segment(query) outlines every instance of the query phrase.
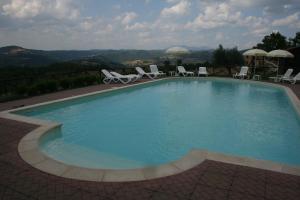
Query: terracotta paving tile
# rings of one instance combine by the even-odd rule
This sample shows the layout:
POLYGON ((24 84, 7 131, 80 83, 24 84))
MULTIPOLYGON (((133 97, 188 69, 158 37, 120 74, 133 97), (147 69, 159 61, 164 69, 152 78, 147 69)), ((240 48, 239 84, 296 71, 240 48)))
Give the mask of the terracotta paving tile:
POLYGON ((269 200, 296 200, 300 199, 300 189, 294 189, 286 187, 282 187, 277 185, 267 185, 266 190, 266 198, 269 200))
POLYGON ((116 200, 120 199, 129 200, 141 200, 139 199, 147 200, 151 198, 153 192, 150 191, 142 188, 143 187, 138 187, 134 186, 136 187, 123 187, 119 190, 112 196, 111 197, 112 199, 116 199, 116 200))
POLYGON ((268 172, 267 175, 267 184, 278 185, 284 187, 286 187, 298 189, 300 190, 300 177, 298 176, 291 176, 291 175, 274 172, 268 172))
POLYGON ((238 192, 246 194, 254 195, 259 196, 264 196, 265 192, 266 181, 264 180, 259 179, 247 178, 239 176, 234 178, 233 183, 231 188, 234 192, 238 192))
POLYGON ((179 200, 183 198, 180 198, 171 194, 167 193, 158 192, 154 192, 151 197, 150 199, 153 200, 179 200))
POLYGON ((237 192, 233 191, 229 192, 229 195, 228 200, 264 200, 265 198, 263 197, 251 195, 237 192))
MULTIPOLYGON (((152 191, 159 191, 159 188, 160 190, 162 183, 163 185, 163 182, 156 179, 153 180, 145 181, 142 182, 144 188, 152 191)), ((139 182, 138 184, 140 184, 139 182)))
POLYGON ((38 199, 33 197, 34 196, 29 196, 18 192, 14 190, 9 188, 5 188, 5 190, 3 196, 2 195, 1 200, 29 200, 38 199))
POLYGON ((264 180, 264 181, 266 180, 267 172, 266 170, 263 170, 255 168, 248 167, 242 166, 237 166, 236 175, 236 176, 243 177, 246 179, 253 179, 264 180))
POLYGON ((222 200, 227 199, 228 193, 228 191, 226 190, 219 189, 211 187, 209 187, 201 184, 197 186, 191 197, 191 200, 222 200))
POLYGON ((181 199, 185 199, 189 197, 194 190, 196 185, 196 182, 192 180, 193 181, 189 181, 188 179, 178 179, 170 177, 171 178, 165 178, 161 185, 161 186, 158 190, 165 193, 171 194, 181 199))
POLYGON ((214 187, 221 189, 229 189, 231 186, 233 180, 233 176, 223 174, 219 173, 215 173, 210 171, 207 171, 202 177, 200 181, 201 184, 209 186, 214 187))
POLYGON ((121 189, 121 185, 120 184, 108 183, 109 184, 106 183, 102 184, 97 184, 98 186, 98 194, 101 196, 106 197, 110 197, 114 195, 121 189))
POLYGON ((212 161, 207 161, 207 166, 206 170, 210 172, 219 173, 226 175, 233 175, 237 169, 237 166, 225 163, 218 162, 212 161))

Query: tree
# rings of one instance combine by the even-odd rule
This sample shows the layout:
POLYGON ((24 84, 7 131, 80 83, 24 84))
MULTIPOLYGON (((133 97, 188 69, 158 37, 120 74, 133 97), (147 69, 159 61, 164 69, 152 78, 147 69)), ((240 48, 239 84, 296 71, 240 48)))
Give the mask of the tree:
POLYGON ((242 55, 238 50, 236 46, 235 48, 229 49, 225 51, 226 53, 226 57, 227 63, 226 67, 230 75, 231 75, 231 68, 233 67, 242 65, 244 62, 244 60, 242 55))
POLYGON ((225 50, 221 44, 220 44, 218 48, 219 49, 216 49, 213 53, 213 61, 214 65, 219 66, 225 66, 227 62, 226 59, 226 54, 225 50))
POLYGON ((231 75, 231 68, 240 65, 242 65, 244 60, 242 54, 238 51, 237 47, 230 49, 224 49, 222 45, 219 45, 218 49, 215 50, 213 54, 213 64, 219 67, 226 67, 226 68, 228 71, 229 75, 231 75))
POLYGON ((262 43, 258 43, 254 48, 257 48, 262 49, 266 51, 270 51, 278 49, 286 49, 288 46, 288 41, 287 41, 285 36, 284 36, 278 32, 274 32, 269 35, 265 36, 262 41, 262 43))
POLYGON ((177 66, 182 65, 182 59, 178 59, 176 60, 177 66))
POLYGON ((170 66, 170 61, 169 60, 165 60, 164 63, 165 67, 168 68, 166 67, 170 66))
POLYGON ((299 47, 300 45, 300 32, 297 32, 294 38, 289 38, 289 46, 292 47, 299 47))

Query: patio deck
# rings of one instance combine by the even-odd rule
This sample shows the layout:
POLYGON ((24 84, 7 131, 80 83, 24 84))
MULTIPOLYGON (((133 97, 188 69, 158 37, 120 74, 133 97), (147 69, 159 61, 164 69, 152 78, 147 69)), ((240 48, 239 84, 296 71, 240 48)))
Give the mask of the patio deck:
MULTIPOLYGON (((300 198, 300 177, 264 170, 240 166, 207 160, 194 168, 177 175, 152 180, 144 181, 116 183, 101 183, 82 181, 67 179, 47 174, 32 167, 23 161, 20 157, 17 150, 17 146, 21 138, 37 126, 0 118, 0 199, 103 199, 107 200, 120 199, 199 199, 241 199, 245 200, 256 199, 254 200, 265 199, 269 200, 290 199, 295 200, 300 198)), ((114 87, 121 86, 120 85, 101 85, 59 92, 17 101, 9 102, 0 104, 0 110, 4 110, 23 105, 29 105, 47 101, 114 87)), ((288 85, 300 99, 300 84, 296 85, 288 85)))

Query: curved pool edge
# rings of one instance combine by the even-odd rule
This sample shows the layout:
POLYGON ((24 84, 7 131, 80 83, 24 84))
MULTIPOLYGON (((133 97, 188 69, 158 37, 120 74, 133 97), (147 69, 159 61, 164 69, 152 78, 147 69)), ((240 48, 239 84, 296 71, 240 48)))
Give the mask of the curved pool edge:
MULTIPOLYGON (((189 153, 178 160, 158 166, 136 169, 121 170, 99 169, 91 169, 82 167, 78 167, 57 161, 49 157, 41 151, 39 149, 39 141, 42 136, 51 130, 60 126, 61 124, 54 122, 13 114, 12 112, 29 108, 72 99, 111 91, 159 81, 166 79, 161 79, 154 81, 105 90, 71 97, 29 106, 2 112, 0 113, 0 117, 27 123, 39 125, 39 127, 24 136, 19 142, 18 149, 19 154, 24 161, 34 167, 44 172, 61 177, 79 180, 103 182, 117 182, 138 181, 147 180, 164 177, 180 173, 192 168, 200 164, 205 160, 210 160, 245 166, 268 170, 300 176, 300 167, 276 163, 274 162, 243 157, 229 155, 202 150, 193 149, 189 153)), ((249 80, 242 80, 248 82, 255 83, 282 88, 285 90, 296 110, 300 115, 300 101, 291 89, 285 86, 271 83, 253 81, 249 80)), ((211 79, 228 80, 233 81, 232 79, 224 78, 209 77, 200 79, 211 79)), ((168 79, 175 79, 173 78, 165 78, 168 79)))
POLYGON ((109 169, 93 169, 82 167, 78 167, 60 162, 49 157, 39 150, 39 141, 40 137, 52 129, 56 128, 61 125, 54 123, 50 126, 44 125, 34 130, 22 138, 18 146, 18 151, 21 158, 33 167, 47 173, 61 177, 85 181, 106 182, 118 182, 141 181, 169 176, 177 174, 193 168, 200 164, 206 160, 210 160, 244 166, 251 167, 283 173, 300 176, 300 167, 280 164, 274 162, 230 155, 203 150, 193 149, 187 154, 178 160, 157 166, 134 169, 115 169, 117 170, 109 169))

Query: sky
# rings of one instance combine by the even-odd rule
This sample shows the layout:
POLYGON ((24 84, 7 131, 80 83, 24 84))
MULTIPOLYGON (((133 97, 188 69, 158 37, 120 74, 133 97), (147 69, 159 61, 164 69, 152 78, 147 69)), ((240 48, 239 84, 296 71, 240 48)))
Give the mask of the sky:
POLYGON ((294 37, 295 33, 300 30, 300 0, 83 0, 0 0, 0 46, 15 45, 33 49, 55 50, 86 49, 163 49, 174 46, 185 46, 215 48, 220 44, 228 48, 236 46, 240 49, 250 48, 262 40, 264 35, 277 31, 288 37, 294 37))

